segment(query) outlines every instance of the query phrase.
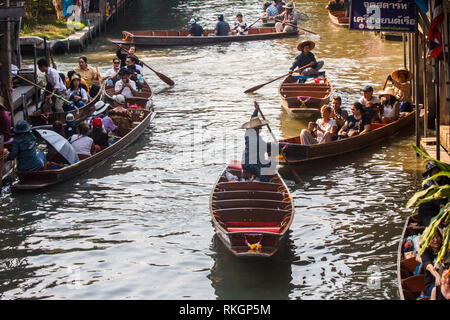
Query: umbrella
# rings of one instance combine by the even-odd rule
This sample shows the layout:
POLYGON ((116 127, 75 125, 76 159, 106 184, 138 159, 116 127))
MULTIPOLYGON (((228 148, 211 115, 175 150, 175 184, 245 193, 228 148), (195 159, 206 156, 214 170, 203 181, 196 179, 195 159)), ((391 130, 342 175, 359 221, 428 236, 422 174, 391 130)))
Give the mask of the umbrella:
POLYGON ((36 130, 44 140, 45 140, 59 153, 71 164, 76 163, 74 162, 80 161, 77 154, 72 146, 69 141, 57 133, 51 130, 36 129, 36 130))

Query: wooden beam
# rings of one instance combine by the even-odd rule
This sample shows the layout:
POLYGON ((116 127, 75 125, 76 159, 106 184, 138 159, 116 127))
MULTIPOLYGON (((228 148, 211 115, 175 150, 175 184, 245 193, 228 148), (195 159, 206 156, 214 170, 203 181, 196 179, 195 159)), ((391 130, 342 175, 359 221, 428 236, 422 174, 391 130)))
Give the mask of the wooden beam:
POLYGON ((22 7, 12 7, 8 8, 2 8, 0 11, 0 19, 6 18, 17 19, 21 17, 25 16, 25 9, 22 7))

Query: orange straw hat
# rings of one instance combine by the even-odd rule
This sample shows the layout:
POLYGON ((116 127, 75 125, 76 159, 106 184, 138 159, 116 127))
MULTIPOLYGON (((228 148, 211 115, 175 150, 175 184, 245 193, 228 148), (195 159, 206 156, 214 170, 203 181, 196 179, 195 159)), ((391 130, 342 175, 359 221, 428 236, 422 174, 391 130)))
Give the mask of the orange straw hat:
POLYGON ((301 42, 300 42, 297 47, 298 50, 301 51, 302 51, 304 46, 307 45, 311 46, 310 47, 310 50, 314 49, 315 45, 315 43, 311 40, 305 40, 301 42))
POLYGON ((406 80, 408 81, 412 79, 413 77, 412 73, 407 69, 404 67, 402 67, 392 73, 392 75, 391 75, 394 80, 399 81, 399 74, 402 73, 406 74, 406 80))

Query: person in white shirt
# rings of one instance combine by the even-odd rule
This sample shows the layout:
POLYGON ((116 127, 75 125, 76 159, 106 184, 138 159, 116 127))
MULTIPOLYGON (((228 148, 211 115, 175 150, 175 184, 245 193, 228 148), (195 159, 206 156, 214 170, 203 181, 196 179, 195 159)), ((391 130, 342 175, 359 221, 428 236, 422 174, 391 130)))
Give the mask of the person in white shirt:
POLYGON ((93 142, 93 139, 89 137, 89 126, 84 122, 83 122, 79 124, 78 129, 79 134, 75 134, 70 137, 70 142, 76 153, 80 155, 90 156, 95 153, 95 146, 93 142))
POLYGON ((126 98, 133 98, 138 93, 136 89, 136 83, 132 80, 130 80, 130 73, 126 68, 122 68, 119 72, 120 77, 121 75, 121 80, 117 81, 115 85, 115 95, 121 94, 122 95, 126 98))
POLYGON ((40 59, 37 63, 38 67, 41 72, 45 73, 45 77, 47 82, 47 90, 52 92, 51 94, 47 93, 45 97, 43 108, 44 113, 52 112, 52 108, 55 112, 64 112, 63 106, 64 102, 63 100, 53 95, 56 94, 63 97, 67 96, 66 95, 66 87, 57 70, 50 67, 48 61, 45 59, 40 59))
POLYGON ((106 77, 114 78, 118 73, 120 70, 120 66, 121 62, 119 58, 114 58, 113 61, 113 68, 108 70, 106 73, 106 77))
POLYGON ((328 105, 324 105, 321 109, 322 118, 318 119, 315 123, 309 121, 308 129, 303 129, 300 134, 301 144, 305 145, 318 144, 328 143, 332 141, 336 136, 337 130, 337 125, 334 119, 331 119, 332 112, 332 108, 328 105))
POLYGON ((366 86, 361 90, 363 91, 363 95, 359 100, 359 101, 363 106, 365 109, 367 106, 367 102, 371 102, 374 106, 378 104, 380 104, 380 99, 377 97, 373 95, 373 88, 370 86, 366 86))

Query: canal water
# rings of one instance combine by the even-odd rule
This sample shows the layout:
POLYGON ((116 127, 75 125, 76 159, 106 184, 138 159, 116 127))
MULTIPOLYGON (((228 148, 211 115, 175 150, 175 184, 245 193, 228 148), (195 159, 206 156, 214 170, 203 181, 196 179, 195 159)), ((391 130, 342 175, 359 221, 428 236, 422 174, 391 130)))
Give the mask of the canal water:
MULTIPOLYGON (((344 156, 300 167, 298 171, 306 184, 295 185, 288 171, 282 171, 294 198, 296 213, 285 249, 274 260, 254 262, 237 260, 227 252, 215 235, 208 208, 210 192, 218 175, 228 161, 240 157, 244 142, 240 125, 248 120, 253 110, 253 101, 258 101, 277 137, 297 136, 306 123, 289 119, 280 106, 276 82, 266 86, 252 95, 244 94, 243 90, 285 74, 297 54, 296 45, 308 36, 296 38, 196 47, 138 49, 137 54, 146 63, 174 80, 177 84, 170 89, 148 69, 144 75, 155 91, 154 105, 157 115, 149 128, 137 142, 90 173, 39 193, 11 194, 9 188, 3 189, 0 213, 0 298, 5 299, 28 298, 113 299, 398 299, 396 251, 403 224, 408 214, 404 207, 407 200, 420 185, 422 164, 409 145, 414 141, 413 128, 381 144, 344 156)), ((350 104, 361 95, 360 89, 366 84, 381 89, 387 74, 403 64, 402 43, 381 41, 374 33, 353 31, 332 25, 325 10, 326 0, 295 2, 301 14, 301 26, 320 35, 309 37, 317 43, 314 52, 318 59, 325 61, 324 68, 334 87, 334 93, 342 96, 345 109, 350 110, 350 104)), ((125 17, 121 16, 117 25, 95 41, 83 54, 104 73, 110 67, 116 48, 106 39, 120 36, 120 30, 186 28, 190 17, 199 18, 203 27, 214 27, 217 13, 224 13, 229 23, 239 11, 250 24, 260 15, 262 1, 174 0, 136 0, 125 17)), ((60 70, 67 71, 76 65, 78 54, 55 57, 60 70)))

